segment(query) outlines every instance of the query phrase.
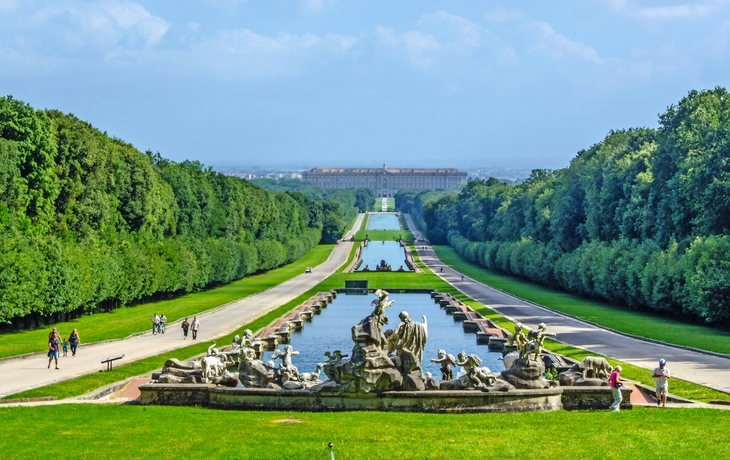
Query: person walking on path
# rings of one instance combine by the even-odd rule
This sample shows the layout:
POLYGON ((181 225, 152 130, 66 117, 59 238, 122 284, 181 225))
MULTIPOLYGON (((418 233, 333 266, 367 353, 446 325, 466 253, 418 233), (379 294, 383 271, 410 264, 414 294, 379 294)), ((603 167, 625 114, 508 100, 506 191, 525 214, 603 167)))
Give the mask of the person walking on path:
POLYGON ((49 358, 48 367, 50 370, 51 362, 55 360, 55 369, 59 369, 58 365, 59 353, 59 338, 57 333, 54 328, 53 332, 50 334, 48 344, 48 356, 49 358))
POLYGON ((621 389, 622 385, 622 381, 620 375, 622 368, 621 366, 617 366, 610 375, 609 379, 609 383, 613 397, 613 402, 608 408, 615 412, 619 412, 622 399, 621 389))
POLYGON ((191 324, 192 336, 192 340, 196 340, 197 337, 197 333, 200 327, 200 323, 195 316, 191 324))
POLYGON ((53 327, 51 332, 50 332, 48 337, 50 341, 50 339, 55 337, 56 339, 60 339, 60 336, 58 332, 56 327, 53 327))
POLYGON ((151 320, 152 322, 152 334, 156 334, 159 328, 160 319, 156 312, 154 313, 151 320))
POLYGON ((184 336, 184 340, 186 340, 188 335, 188 331, 190 327, 190 324, 187 317, 186 317, 181 326, 183 330, 184 336))
POLYGON ((67 339, 65 338, 64 338, 62 343, 63 357, 67 357, 67 355, 69 347, 69 343, 67 339))
POLYGON ((659 367, 655 368, 653 372, 653 378, 655 378, 655 384, 657 404, 659 406, 661 402, 662 407, 666 407, 666 402, 668 390, 668 381, 671 377, 669 369, 665 367, 666 363, 666 359, 659 359, 659 367))
POLYGON ((80 344, 80 340, 79 335, 77 329, 73 329, 73 331, 69 339, 69 341, 72 353, 72 356, 75 357, 78 345, 80 344))
POLYGON ((159 317, 159 323, 158 332, 164 334, 165 330, 165 325, 167 321, 166 315, 162 314, 159 317))

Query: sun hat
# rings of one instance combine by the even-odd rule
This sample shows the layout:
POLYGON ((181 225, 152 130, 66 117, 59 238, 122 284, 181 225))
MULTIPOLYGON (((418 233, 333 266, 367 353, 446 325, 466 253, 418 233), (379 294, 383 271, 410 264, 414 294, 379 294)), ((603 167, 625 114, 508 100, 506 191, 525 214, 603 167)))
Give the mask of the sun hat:
POLYGON ((664 365, 666 364, 666 360, 664 359, 660 359, 659 362, 660 365, 664 365))

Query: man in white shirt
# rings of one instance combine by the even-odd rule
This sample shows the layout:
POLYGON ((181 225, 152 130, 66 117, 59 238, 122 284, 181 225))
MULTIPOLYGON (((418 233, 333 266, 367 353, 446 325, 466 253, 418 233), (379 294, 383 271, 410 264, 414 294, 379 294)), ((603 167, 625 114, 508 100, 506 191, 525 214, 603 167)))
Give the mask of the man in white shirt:
POLYGON ((668 381, 671 377, 669 369, 665 367, 666 363, 666 359, 659 359, 659 367, 655 368, 653 372, 653 378, 655 378, 655 384, 657 404, 665 408, 668 389, 668 381))
POLYGON ((194 340, 196 340, 197 334, 198 331, 200 326, 200 323, 195 316, 191 324, 192 338, 194 340))
POLYGON ((156 334, 159 328, 160 319, 158 315, 155 313, 154 312, 152 319, 153 328, 152 330, 153 334, 156 334))

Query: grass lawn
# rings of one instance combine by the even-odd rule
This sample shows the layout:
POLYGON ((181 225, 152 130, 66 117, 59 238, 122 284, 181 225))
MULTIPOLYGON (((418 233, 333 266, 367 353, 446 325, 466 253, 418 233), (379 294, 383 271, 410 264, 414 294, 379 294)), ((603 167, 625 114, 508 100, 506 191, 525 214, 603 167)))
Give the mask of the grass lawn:
POLYGON ((47 337, 53 327, 57 327, 62 337, 68 337, 73 328, 77 328, 83 343, 127 337, 132 334, 151 329, 151 318, 154 313, 165 313, 169 323, 185 317, 191 317, 202 312, 267 289, 302 273, 307 266, 315 266, 325 261, 333 249, 333 245, 318 245, 297 261, 265 273, 252 276, 218 287, 172 299, 128 307, 122 307, 107 313, 83 316, 75 320, 35 329, 0 334, 0 357, 6 357, 46 350, 47 337))
POLYGON ((435 251, 442 262, 473 278, 516 296, 567 314, 613 329, 626 333, 679 345, 688 346, 720 353, 730 354, 730 333, 708 327, 686 323, 653 315, 630 310, 619 306, 580 297, 576 295, 552 289, 514 277, 494 272, 467 261, 457 254, 450 246, 434 246, 435 251))
POLYGON ((407 230, 362 230, 357 232, 355 236, 356 240, 361 241, 365 240, 366 234, 370 239, 372 241, 396 241, 400 237, 407 242, 413 242, 413 234, 407 230))
MULTIPOLYGON (((380 197, 376 197, 376 200, 374 205, 373 206, 372 211, 377 212, 382 212, 382 198, 380 197)), ((394 198, 390 197, 392 198, 386 198, 387 202, 388 209, 387 210, 388 212, 392 212, 396 210, 395 207, 395 202, 394 198)))
POLYGON ((336 459, 423 458, 468 458, 479 456, 502 458, 713 458, 730 458, 730 411, 708 410, 640 408, 619 413, 604 411, 551 412, 547 413, 439 414, 359 412, 324 413, 222 411, 186 407, 60 405, 41 407, 0 408, 0 447, 6 458, 205 458, 330 459, 328 443, 333 442, 336 459))

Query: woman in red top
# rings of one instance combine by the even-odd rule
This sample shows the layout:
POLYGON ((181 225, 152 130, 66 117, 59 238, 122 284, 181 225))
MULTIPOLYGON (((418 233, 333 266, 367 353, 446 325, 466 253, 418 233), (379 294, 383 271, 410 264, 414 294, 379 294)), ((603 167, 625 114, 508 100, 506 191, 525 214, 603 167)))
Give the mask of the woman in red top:
POLYGON ((622 401, 622 396, 621 391, 622 381, 620 375, 620 373, 622 370, 621 366, 616 366, 609 378, 609 385, 610 385, 613 397, 613 401, 609 408, 615 412, 619 412, 620 405, 622 401))

